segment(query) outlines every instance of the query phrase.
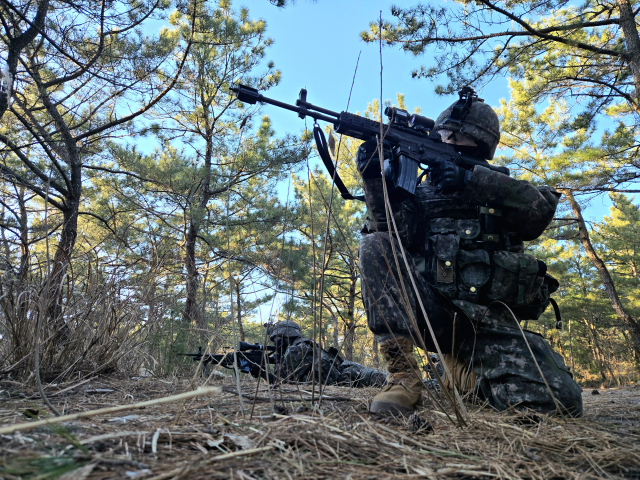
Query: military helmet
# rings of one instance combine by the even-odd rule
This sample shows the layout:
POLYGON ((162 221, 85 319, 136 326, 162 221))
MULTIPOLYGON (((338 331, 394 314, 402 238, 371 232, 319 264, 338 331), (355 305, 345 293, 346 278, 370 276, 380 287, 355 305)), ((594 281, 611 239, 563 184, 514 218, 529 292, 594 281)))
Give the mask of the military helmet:
POLYGON ((478 144, 478 154, 484 159, 489 160, 493 158, 500 139, 500 126, 498 117, 493 108, 480 99, 470 87, 465 87, 459 92, 460 98, 438 116, 433 131, 446 130, 463 133, 478 144))
POLYGON ((294 339, 302 336, 301 328, 298 324, 292 321, 288 320, 278 322, 270 326, 268 331, 269 337, 273 342, 277 337, 283 337, 289 339, 294 339))

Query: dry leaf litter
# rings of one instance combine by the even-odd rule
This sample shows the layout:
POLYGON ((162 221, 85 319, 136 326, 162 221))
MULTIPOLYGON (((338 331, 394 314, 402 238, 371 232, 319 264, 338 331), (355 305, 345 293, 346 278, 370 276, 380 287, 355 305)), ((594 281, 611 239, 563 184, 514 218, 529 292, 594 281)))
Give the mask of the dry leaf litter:
MULTIPOLYGON (((464 427, 457 426, 452 412, 442 413, 426 393, 418 411, 407 419, 369 415, 367 407, 377 390, 327 386, 319 405, 310 385, 283 385, 270 390, 266 384, 242 380, 243 415, 234 378, 216 379, 212 383, 223 388, 219 393, 199 396, 186 400, 97 416, 0 435, 0 478, 7 479, 182 479, 292 479, 469 478, 540 479, 563 478, 589 479, 614 478, 640 478, 640 385, 584 393, 585 417, 574 419, 507 412, 499 413, 467 398, 469 421, 464 427)), ((55 406, 69 414, 163 398, 196 388, 183 379, 159 378, 126 379, 105 377, 48 387, 48 393, 55 406)), ((50 417, 37 393, 17 383, 0 381, 0 423, 3 427, 50 417)))

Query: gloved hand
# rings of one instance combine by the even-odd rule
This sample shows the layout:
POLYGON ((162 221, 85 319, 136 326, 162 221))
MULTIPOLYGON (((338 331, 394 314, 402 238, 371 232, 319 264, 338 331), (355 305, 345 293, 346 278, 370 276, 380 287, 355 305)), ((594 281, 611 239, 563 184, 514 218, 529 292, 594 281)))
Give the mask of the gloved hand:
POLYGON ((431 183, 435 186, 438 193, 452 193, 463 189, 471 177, 472 171, 460 167, 452 162, 441 159, 431 168, 431 183))
MULTIPOLYGON (((381 171, 379 157, 377 150, 377 141, 374 139, 370 139, 362 143, 357 151, 356 160, 357 167, 364 181, 365 180, 375 178, 381 178, 381 171)), ((383 153, 385 159, 391 158, 391 147, 388 142, 384 142, 383 147, 383 153)))

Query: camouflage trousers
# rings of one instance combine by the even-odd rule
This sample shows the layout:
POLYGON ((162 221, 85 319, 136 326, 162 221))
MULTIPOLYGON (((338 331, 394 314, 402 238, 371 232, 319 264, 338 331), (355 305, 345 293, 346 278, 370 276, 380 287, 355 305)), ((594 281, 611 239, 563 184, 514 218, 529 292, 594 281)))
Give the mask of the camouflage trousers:
POLYGON ((293 383, 302 382, 320 381, 324 384, 349 386, 353 387, 382 386, 385 382, 386 374, 373 368, 366 367, 357 363, 343 360, 339 356, 331 354, 315 345, 315 355, 316 369, 313 368, 314 352, 314 342, 301 337, 295 340, 287 349, 281 361, 276 366, 276 376, 284 381, 293 383))
POLYGON ((394 246, 398 256, 397 263, 394 258, 389 233, 381 232, 366 235, 362 238, 359 251, 363 300, 370 330, 382 341, 392 336, 412 337, 415 344, 435 352, 434 336, 443 353, 451 353, 468 366, 477 375, 476 392, 498 411, 510 408, 531 409, 543 413, 556 412, 556 401, 562 410, 578 417, 582 412, 581 388, 576 384, 563 360, 540 335, 526 331, 522 333, 511 313, 499 306, 486 307, 466 302, 447 300, 427 283, 417 269, 412 257, 406 252, 408 264, 434 335, 431 335, 402 256, 399 243, 395 240, 394 246), (413 315, 415 325, 410 321, 413 315))

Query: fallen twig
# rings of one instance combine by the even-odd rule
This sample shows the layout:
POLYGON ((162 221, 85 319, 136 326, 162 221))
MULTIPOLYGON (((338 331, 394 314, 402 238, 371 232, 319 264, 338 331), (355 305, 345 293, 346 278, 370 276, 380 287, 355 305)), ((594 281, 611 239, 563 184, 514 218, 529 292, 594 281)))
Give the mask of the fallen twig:
POLYGON ((218 393, 222 393, 222 388, 218 387, 204 387, 193 391, 171 396, 137 403, 129 405, 123 405, 114 407, 110 407, 52 418, 33 422, 14 425, 7 427, 0 428, 0 434, 7 434, 31 429, 52 424, 83 418, 129 410, 179 401, 202 395, 218 393))
MULTIPOLYGON (((289 402, 308 401, 312 401, 312 396, 305 397, 301 396, 302 397, 286 397, 277 399, 280 401, 289 402)), ((326 396, 322 395, 324 400, 335 401, 352 401, 355 399, 348 397, 332 396, 326 396)), ((223 387, 223 391, 230 394, 237 395, 237 390, 227 387, 223 387)), ((255 399, 258 401, 269 401, 271 400, 267 397, 256 396, 255 399)), ((253 400, 254 396, 252 395, 243 393, 242 396, 249 399, 253 400)))

